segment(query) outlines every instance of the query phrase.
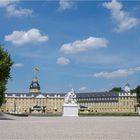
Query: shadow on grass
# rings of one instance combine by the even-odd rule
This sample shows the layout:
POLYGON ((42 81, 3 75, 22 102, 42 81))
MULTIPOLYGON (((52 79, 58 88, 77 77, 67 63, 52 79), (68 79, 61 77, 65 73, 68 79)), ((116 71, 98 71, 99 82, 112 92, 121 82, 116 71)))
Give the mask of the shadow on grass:
POLYGON ((4 117, 6 118, 3 117, 2 119, 0 116, 0 120, 13 120, 15 119, 8 118, 4 117))
POLYGON ((15 120, 13 119, 12 119, 8 117, 7 117, 2 113, 0 113, 0 120, 15 120))
POLYGON ((104 112, 97 113, 93 112, 94 113, 88 112, 90 113, 79 113, 79 116, 84 117, 82 116, 87 116, 85 117, 90 116, 133 116, 131 117, 137 116, 135 117, 140 116, 138 113, 118 113, 104 112))

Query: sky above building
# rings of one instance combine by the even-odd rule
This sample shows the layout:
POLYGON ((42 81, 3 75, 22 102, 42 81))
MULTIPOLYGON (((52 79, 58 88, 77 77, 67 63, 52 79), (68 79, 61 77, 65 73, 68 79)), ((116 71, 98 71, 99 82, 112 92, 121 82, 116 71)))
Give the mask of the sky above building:
POLYGON ((66 92, 74 88, 74 90, 78 92, 91 91, 102 91, 111 89, 112 87, 123 86, 128 82, 132 88, 140 84, 139 80, 140 78, 140 20, 140 1, 119 1, 115 0, 109 1, 73 1, 69 0, 51 1, 24 1, 0 0, 0 43, 3 44, 5 49, 9 52, 14 62, 11 72, 12 78, 8 83, 7 88, 7 92, 28 92, 30 83, 33 76, 33 70, 36 66, 39 70, 38 76, 42 92, 66 92))

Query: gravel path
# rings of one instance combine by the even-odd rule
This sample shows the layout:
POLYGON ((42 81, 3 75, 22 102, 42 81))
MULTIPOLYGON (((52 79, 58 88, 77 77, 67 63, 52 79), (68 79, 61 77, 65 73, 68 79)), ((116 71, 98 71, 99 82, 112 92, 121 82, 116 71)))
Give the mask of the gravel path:
POLYGON ((135 139, 140 140, 140 117, 18 117, 6 115, 5 118, 9 118, 10 119, 0 120, 0 139, 53 139, 86 139, 84 140, 91 139, 103 139, 107 140, 112 139, 137 140, 135 139))

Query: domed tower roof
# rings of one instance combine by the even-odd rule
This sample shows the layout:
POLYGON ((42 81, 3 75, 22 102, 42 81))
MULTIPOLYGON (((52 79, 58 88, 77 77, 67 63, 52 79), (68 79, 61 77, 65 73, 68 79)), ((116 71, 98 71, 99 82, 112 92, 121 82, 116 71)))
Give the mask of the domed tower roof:
POLYGON ((40 91, 40 86, 38 81, 37 74, 39 71, 39 69, 37 68, 32 69, 34 70, 34 75, 31 82, 29 89, 29 92, 32 93, 39 93, 40 91))
POLYGON ((33 77, 32 81, 30 85, 29 92, 36 93, 40 92, 40 86, 38 80, 38 78, 37 77, 33 77))

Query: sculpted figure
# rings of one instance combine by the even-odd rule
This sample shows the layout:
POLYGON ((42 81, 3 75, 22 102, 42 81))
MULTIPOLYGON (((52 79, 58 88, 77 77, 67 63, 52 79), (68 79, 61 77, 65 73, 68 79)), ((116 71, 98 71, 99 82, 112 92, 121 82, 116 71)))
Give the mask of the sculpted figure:
POLYGON ((65 95, 65 104, 75 104, 76 102, 76 96, 73 89, 65 95))
POLYGON ((130 85, 128 84, 126 84, 124 89, 126 93, 130 92, 130 85))

